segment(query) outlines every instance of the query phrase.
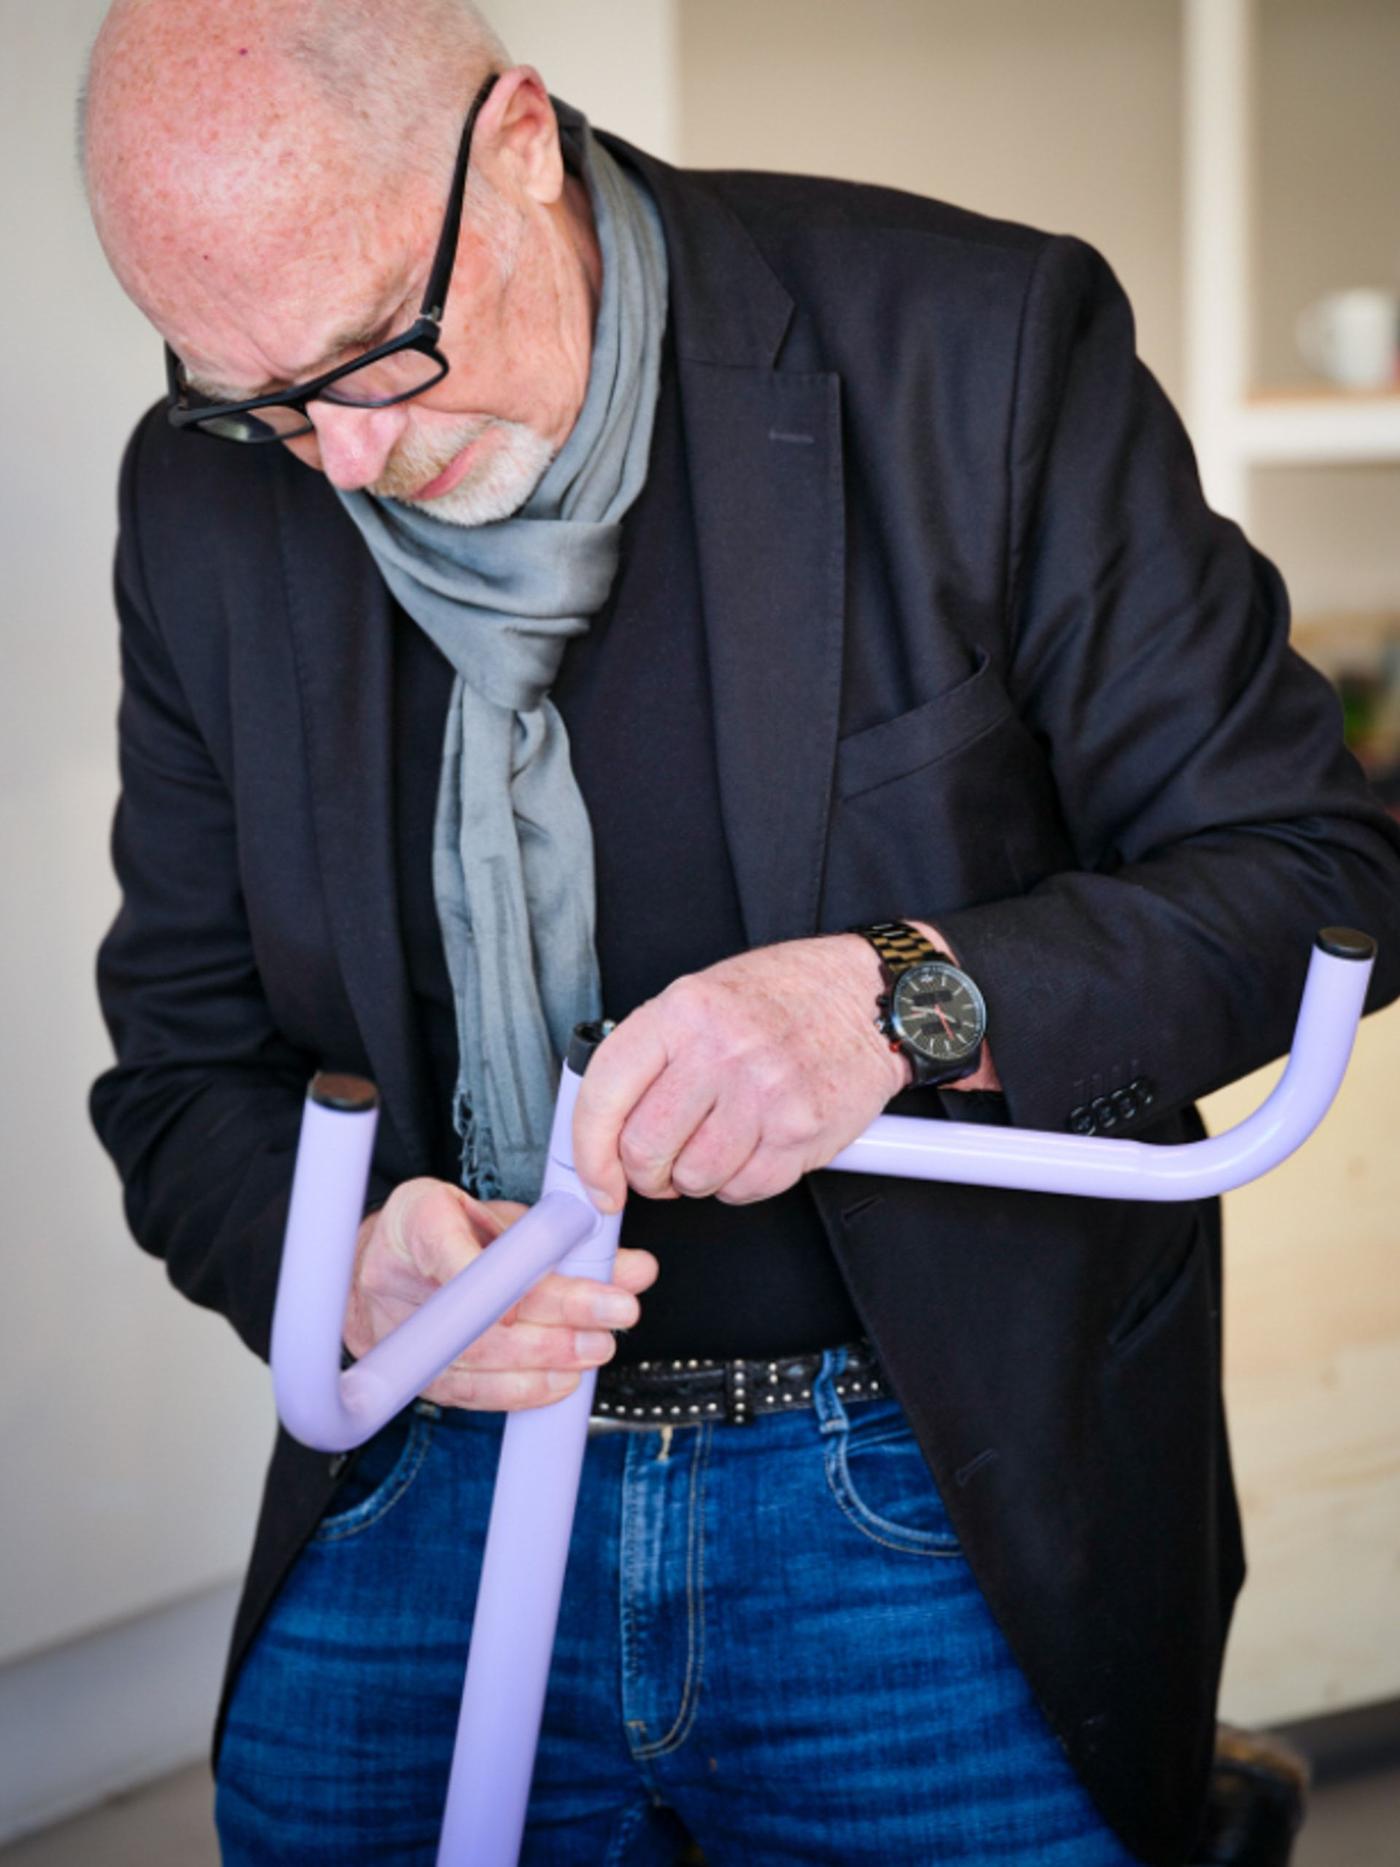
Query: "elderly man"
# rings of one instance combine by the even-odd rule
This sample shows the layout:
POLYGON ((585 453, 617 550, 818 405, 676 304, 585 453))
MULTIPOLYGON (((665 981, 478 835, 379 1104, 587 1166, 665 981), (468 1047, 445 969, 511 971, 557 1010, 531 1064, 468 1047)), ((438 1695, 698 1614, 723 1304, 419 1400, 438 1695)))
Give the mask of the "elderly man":
POLYGON ((1202 1813, 1221 1653, 1244 1567, 1219 1393, 1219 1212, 825 1176, 819 1169, 882 1108, 1179 1142, 1203 1133, 1192 1099, 1280 1054, 1316 927, 1350 921, 1382 937, 1371 1008, 1400 993, 1400 839, 1342 748, 1331 694, 1287 649, 1287 599, 1275 568, 1204 504, 1182 426, 1134 352, 1131 311, 1107 264, 1083 242, 883 190, 773 175, 682 173, 589 128, 459 0, 121 0, 96 45, 85 156, 96 225, 117 275, 167 343, 168 399, 138 426, 121 477, 121 912, 102 951, 101 990, 118 1057, 92 1098, 140 1242, 264 1356, 303 1085, 318 1064, 374 1075, 385 1111, 344 1336, 360 1355, 535 1197, 559 1057, 575 1019, 616 1018, 579 1101, 577 1160, 602 1207, 630 1198, 613 1286, 551 1276, 350 1463, 277 1442, 215 1740, 227 1861, 430 1860, 502 1412, 547 1403, 604 1364, 526 1837, 530 1861, 671 1861, 690 1835, 714 1863, 973 1861, 1061 1866, 1185 1859, 1202 1813))

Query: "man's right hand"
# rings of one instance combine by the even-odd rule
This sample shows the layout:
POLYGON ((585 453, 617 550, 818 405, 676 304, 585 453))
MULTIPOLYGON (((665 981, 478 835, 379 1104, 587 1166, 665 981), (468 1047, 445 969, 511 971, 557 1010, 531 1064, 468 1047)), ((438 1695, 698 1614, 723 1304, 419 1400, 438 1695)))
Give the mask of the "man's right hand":
MULTIPOLYGON (((654 1283, 660 1268, 652 1253, 634 1248, 618 1249, 611 1283, 550 1272, 426 1388, 422 1397, 445 1406, 500 1411, 540 1406, 559 1399, 578 1386, 583 1370, 610 1360, 617 1344, 609 1330, 633 1325, 641 1314, 636 1295, 654 1283)), ((529 1208, 511 1200, 478 1201, 460 1187, 426 1177, 400 1184, 381 1210, 366 1217, 360 1228, 343 1338, 352 1355, 361 1357, 473 1259, 529 1208)))

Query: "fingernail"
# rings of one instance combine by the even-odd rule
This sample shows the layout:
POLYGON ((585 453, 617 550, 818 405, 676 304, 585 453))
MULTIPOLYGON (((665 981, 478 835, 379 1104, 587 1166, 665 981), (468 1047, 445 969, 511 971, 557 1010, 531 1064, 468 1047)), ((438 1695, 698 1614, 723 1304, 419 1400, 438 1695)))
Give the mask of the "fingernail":
POLYGON ((605 1331, 581 1330, 575 1333, 574 1343, 576 1359, 593 1362, 604 1360, 613 1353, 614 1340, 611 1334, 605 1331))
POLYGON ((631 1324, 635 1315, 635 1301, 622 1292, 615 1292, 597 1297, 591 1305, 591 1319, 596 1323, 613 1326, 631 1324))
POLYGON ((546 1384, 549 1391, 562 1392, 573 1388, 578 1384, 579 1378, 578 1372, 556 1369, 547 1372, 546 1384))
POLYGON ((591 1202, 599 1212, 610 1215, 620 1209, 620 1203, 612 1194, 584 1183, 585 1190, 591 1202))

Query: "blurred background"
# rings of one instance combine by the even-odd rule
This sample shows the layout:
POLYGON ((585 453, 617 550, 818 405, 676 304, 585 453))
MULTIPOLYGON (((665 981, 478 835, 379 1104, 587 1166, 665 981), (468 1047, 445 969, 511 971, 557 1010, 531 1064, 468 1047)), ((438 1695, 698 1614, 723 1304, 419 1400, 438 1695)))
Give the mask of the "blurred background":
MULTIPOLYGON (((1349 735, 1383 795, 1396 799, 1400 746, 1400 4, 1393 0, 870 0, 858 8, 806 0, 487 0, 509 48, 598 124, 683 165, 792 169, 888 183, 1089 240, 1109 258, 1136 308, 1140 353, 1187 420, 1211 504, 1239 520, 1290 587, 1297 644, 1337 681, 1349 735)), ((105 848, 115 795, 116 634, 109 593, 116 467, 127 432, 161 387, 160 344, 109 276, 86 217, 73 151, 74 88, 104 0, 0 0, 8 54, 0 68, 0 179, 8 255, 0 519, 7 601, 0 703, 0 832, 4 867, 3 1300, 0 1406, 6 1508, 0 1572, 0 1844, 202 1757, 272 1427, 269 1379, 222 1321, 183 1302, 126 1236, 116 1180, 86 1121, 86 1088, 109 1059, 92 983, 94 949, 117 905, 105 848)), ((1395 1143, 1400 1014, 1369 1020, 1334 1114, 1300 1158, 1226 1202, 1226 1390, 1251 1569, 1232 1640, 1222 1713, 1245 1724, 1391 1733, 1400 1696, 1400 1152, 1395 1143)), ((1235 1121, 1271 1088, 1277 1068, 1211 1099, 1211 1128, 1235 1121)))

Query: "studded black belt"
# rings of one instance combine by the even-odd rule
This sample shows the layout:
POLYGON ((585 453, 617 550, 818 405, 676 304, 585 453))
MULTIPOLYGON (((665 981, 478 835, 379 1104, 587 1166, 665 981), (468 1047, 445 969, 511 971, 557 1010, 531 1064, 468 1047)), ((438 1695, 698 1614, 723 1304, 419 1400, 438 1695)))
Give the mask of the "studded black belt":
MULTIPOLYGON (((593 1405, 594 1416, 631 1423, 667 1424, 712 1422, 742 1425, 762 1417, 813 1405, 812 1389, 823 1365, 823 1351, 775 1358, 720 1360, 698 1358, 645 1361, 626 1365, 606 1364, 599 1372, 593 1405)), ((834 1384, 836 1394, 847 1403, 883 1397, 891 1392, 870 1342, 863 1340, 845 1345, 845 1363, 834 1384)))

